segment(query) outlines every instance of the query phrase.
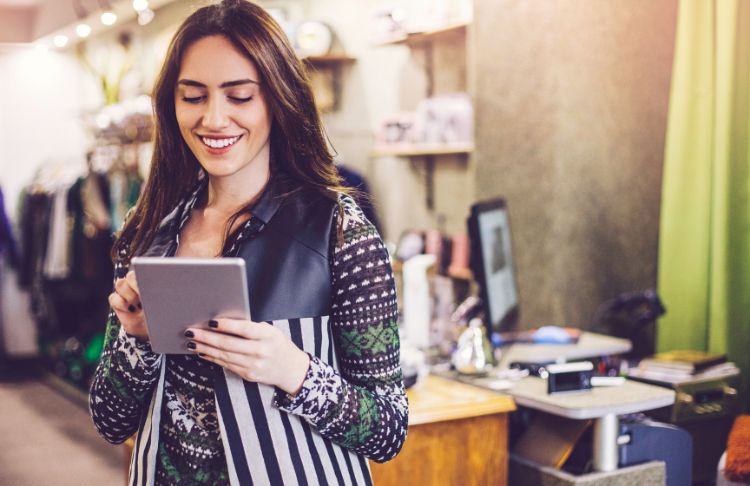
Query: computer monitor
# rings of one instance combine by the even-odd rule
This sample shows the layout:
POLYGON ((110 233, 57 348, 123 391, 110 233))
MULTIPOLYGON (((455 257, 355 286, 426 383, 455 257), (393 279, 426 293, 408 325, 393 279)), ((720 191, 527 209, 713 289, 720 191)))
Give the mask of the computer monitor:
POLYGON ((472 206, 468 224, 471 249, 471 267, 479 286, 486 324, 489 335, 514 329, 518 319, 519 304, 512 251, 510 225, 506 202, 501 198, 477 203, 472 206))

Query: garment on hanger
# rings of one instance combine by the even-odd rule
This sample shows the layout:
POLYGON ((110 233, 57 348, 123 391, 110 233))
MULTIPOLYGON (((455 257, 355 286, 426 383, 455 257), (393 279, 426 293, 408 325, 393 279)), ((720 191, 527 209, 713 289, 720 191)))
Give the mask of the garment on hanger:
POLYGON ((0 188, 0 258, 6 255, 11 262, 15 262, 17 257, 17 250, 10 220, 5 210, 4 199, 2 188, 0 188))

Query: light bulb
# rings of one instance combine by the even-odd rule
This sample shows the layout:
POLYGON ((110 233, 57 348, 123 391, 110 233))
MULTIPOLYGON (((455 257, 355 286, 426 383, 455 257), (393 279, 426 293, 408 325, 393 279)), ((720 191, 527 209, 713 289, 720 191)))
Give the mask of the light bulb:
POLYGON ((81 23, 76 26, 76 34, 81 38, 85 38, 89 36, 91 32, 91 28, 88 24, 84 23, 81 23))
POLYGON ((151 22, 154 18, 155 14, 152 10, 148 8, 138 13, 138 21, 139 25, 144 26, 151 22))
POLYGON ((69 38, 65 35, 59 34, 61 35, 56 35, 53 39, 53 43, 56 47, 60 48, 64 48, 68 43, 69 38))
POLYGON ((133 0, 132 5, 133 9, 137 12, 141 12, 146 10, 149 6, 149 4, 148 0, 133 0))
POLYGON ((106 11, 102 13, 100 18, 103 25, 110 26, 115 24, 117 20, 117 15, 114 13, 110 11, 106 11))

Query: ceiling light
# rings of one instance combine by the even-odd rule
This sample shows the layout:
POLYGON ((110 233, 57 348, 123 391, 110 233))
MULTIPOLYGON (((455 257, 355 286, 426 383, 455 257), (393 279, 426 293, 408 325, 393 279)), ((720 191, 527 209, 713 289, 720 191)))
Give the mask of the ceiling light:
POLYGON ((149 5, 149 4, 148 0, 133 0, 132 5, 133 9, 137 12, 142 12, 148 9, 149 5))
POLYGON ((61 35, 57 35, 53 38, 53 42, 56 47, 60 48, 64 48, 68 43, 69 38, 65 35, 59 34, 61 35))
POLYGON ((115 24, 117 20, 117 15, 111 11, 106 11, 101 14, 101 15, 100 19, 103 25, 110 26, 115 24))
POLYGON ((91 32, 91 28, 88 24, 84 23, 81 23, 76 26, 76 34, 81 38, 85 38, 89 36, 91 32))
POLYGON ((139 25, 144 26, 151 22, 153 19, 155 15, 155 13, 151 10, 148 8, 138 13, 138 21, 139 25))

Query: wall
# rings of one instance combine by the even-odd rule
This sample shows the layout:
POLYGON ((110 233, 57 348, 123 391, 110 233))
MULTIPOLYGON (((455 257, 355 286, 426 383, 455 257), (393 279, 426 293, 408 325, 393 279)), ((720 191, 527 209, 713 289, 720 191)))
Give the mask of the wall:
POLYGON ((0 43, 5 42, 29 42, 31 39, 31 34, 34 21, 34 9, 26 7, 0 7, 0 43))
POLYGON ((676 0, 612 2, 594 0, 533 2, 520 0, 475 0, 475 36, 477 111, 476 197, 482 199, 503 196, 509 201, 524 327, 554 324, 588 327, 598 304, 618 293, 655 287, 662 162, 675 31, 676 0))

